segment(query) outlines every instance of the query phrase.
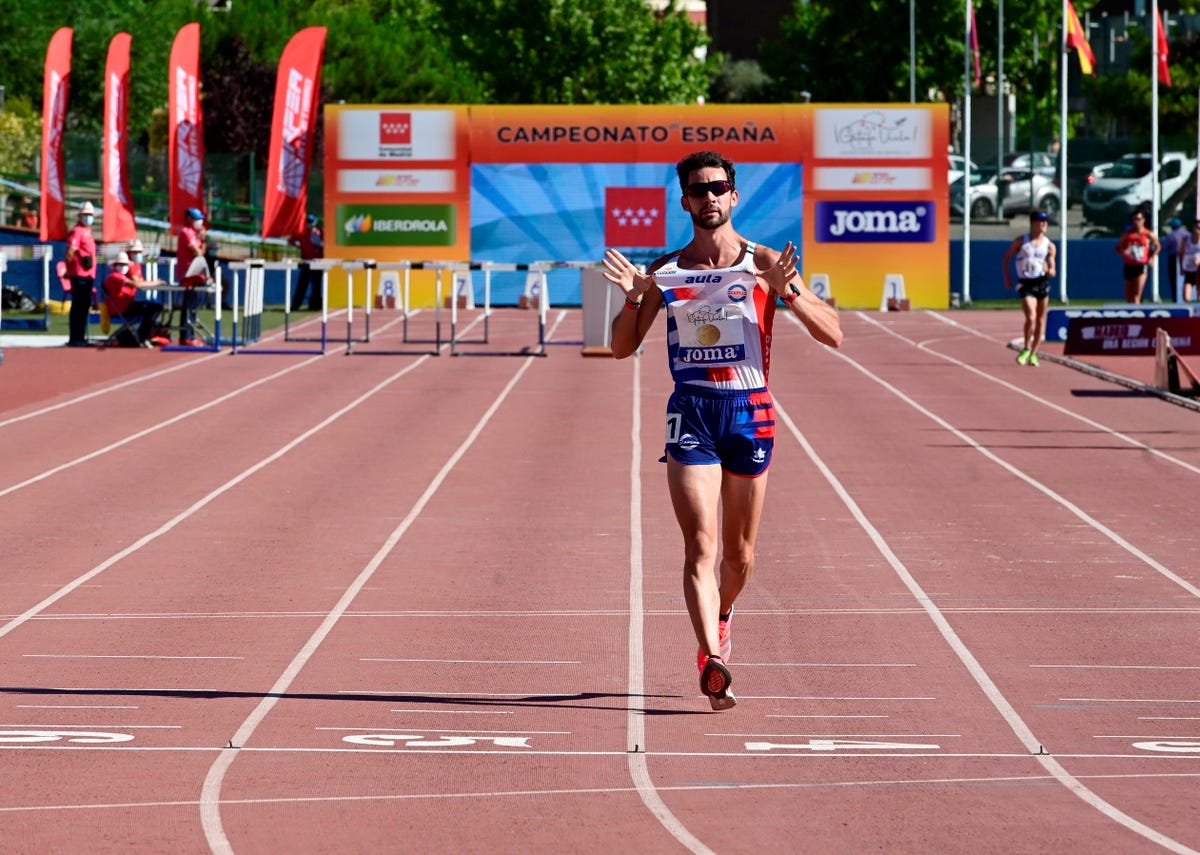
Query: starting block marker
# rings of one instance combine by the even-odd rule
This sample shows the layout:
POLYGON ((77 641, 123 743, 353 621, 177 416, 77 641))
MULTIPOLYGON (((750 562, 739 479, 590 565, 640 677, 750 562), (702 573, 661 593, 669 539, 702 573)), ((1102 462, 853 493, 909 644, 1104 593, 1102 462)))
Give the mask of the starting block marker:
POLYGON ((905 294, 904 274, 890 273, 885 275, 883 287, 880 311, 907 311, 911 306, 905 294))

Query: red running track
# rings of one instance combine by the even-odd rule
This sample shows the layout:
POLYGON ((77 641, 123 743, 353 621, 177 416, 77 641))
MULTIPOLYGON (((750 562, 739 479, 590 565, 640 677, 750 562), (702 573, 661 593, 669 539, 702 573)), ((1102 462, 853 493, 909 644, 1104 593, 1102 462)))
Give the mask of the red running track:
MULTIPOLYGON (((1051 363, 1020 368, 1006 346, 1021 324, 1015 312, 845 313, 843 349, 823 350, 781 316, 772 349, 780 424, 755 577, 737 606, 732 667, 739 706, 717 715, 698 691, 691 634, 680 594, 680 546, 659 459, 668 384, 661 324, 637 360, 581 359, 577 346, 548 347, 548 357, 293 356, 46 351, 31 390, 26 352, 9 350, 0 372, 0 514, 5 530, 0 592, 0 847, 3 852, 688 851, 1115 853, 1200 850, 1200 594, 1195 498, 1200 480, 1200 414, 1051 363)), ((494 342, 518 350, 537 335, 531 312, 493 315, 494 342)), ((555 341, 580 338, 579 312, 551 312, 555 341)))

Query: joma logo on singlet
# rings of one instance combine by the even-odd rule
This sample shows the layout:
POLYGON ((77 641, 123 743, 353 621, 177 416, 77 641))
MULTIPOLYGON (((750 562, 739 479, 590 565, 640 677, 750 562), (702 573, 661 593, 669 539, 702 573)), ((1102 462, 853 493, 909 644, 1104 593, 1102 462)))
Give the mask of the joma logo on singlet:
POLYGON ((725 363, 740 360, 743 354, 743 348, 736 346, 726 347, 703 347, 681 348, 679 352, 679 361, 690 364, 703 363, 725 363))
POLYGON ((684 279, 684 284, 721 283, 723 277, 718 274, 703 274, 705 275, 689 276, 684 279))
POLYGON ((929 242, 934 240, 933 202, 860 203, 818 202, 816 208, 817 240, 824 242, 929 242))

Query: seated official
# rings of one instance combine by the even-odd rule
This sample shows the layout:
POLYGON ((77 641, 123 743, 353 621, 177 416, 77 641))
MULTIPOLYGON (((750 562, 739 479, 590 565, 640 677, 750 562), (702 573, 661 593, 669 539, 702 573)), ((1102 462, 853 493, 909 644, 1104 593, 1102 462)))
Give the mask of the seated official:
POLYGON ((155 327, 155 322, 163 309, 162 304, 154 301, 136 299, 139 288, 153 288, 164 283, 158 282, 149 283, 141 279, 133 279, 130 275, 130 260, 127 252, 120 252, 112 264, 110 273, 103 283, 105 302, 111 315, 119 315, 127 321, 141 319, 136 333, 139 345, 150 341, 155 327))

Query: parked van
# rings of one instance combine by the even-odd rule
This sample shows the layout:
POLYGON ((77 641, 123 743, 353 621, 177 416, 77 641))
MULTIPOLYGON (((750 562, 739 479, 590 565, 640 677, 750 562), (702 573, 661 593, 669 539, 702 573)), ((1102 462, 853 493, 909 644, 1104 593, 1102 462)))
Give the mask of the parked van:
MULTIPOLYGON (((1140 208, 1148 210, 1153 200, 1152 158, 1150 154, 1126 154, 1114 162, 1105 172, 1086 187, 1083 194, 1083 210, 1085 218, 1090 222, 1118 230, 1126 224, 1134 210, 1140 208)), ((1165 202, 1190 179, 1196 169, 1197 161, 1181 152, 1162 153, 1159 171, 1160 199, 1165 202)))

